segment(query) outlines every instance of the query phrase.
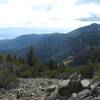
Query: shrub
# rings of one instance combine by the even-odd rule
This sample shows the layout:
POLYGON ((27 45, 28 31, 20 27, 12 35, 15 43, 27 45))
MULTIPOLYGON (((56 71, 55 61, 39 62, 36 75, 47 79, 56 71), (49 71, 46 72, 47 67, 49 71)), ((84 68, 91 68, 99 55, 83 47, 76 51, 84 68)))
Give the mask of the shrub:
POLYGON ((0 69, 0 88, 8 88, 15 87, 17 85, 18 81, 17 77, 11 73, 6 70, 0 69))
POLYGON ((96 81, 100 81, 100 71, 98 71, 98 72, 94 74, 93 79, 94 83, 96 81))
POLYGON ((56 71, 58 70, 52 70, 54 71, 48 70, 47 70, 41 73, 42 78, 43 77, 48 78, 54 78, 58 76, 60 74, 56 71))
POLYGON ((18 68, 16 74, 18 77, 25 78, 32 77, 32 71, 30 67, 24 66, 20 66, 20 68, 18 68))
POLYGON ((80 66, 80 74, 84 77, 88 78, 92 78, 93 76, 93 70, 94 70, 93 66, 94 68, 93 64, 90 64, 88 63, 82 66, 80 66))

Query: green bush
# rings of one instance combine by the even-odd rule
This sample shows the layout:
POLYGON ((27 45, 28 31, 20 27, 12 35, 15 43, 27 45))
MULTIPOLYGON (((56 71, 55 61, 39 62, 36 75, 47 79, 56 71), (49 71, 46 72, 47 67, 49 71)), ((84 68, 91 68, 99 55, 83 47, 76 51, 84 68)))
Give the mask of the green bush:
POLYGON ((100 71, 98 71, 98 72, 94 74, 93 79, 94 83, 96 81, 100 81, 100 71))
POLYGON ((69 66, 71 67, 66 67, 64 72, 66 72, 66 74, 70 75, 76 72, 79 73, 79 67, 73 66, 75 67, 69 66))
POLYGON ((30 67, 24 66, 19 66, 21 67, 17 69, 16 75, 19 77, 23 78, 27 78, 32 77, 32 71, 30 67))
POLYGON ((91 63, 87 63, 87 64, 80 66, 80 74, 84 77, 88 78, 92 78, 93 77, 93 73, 94 67, 92 63, 90 64, 91 63))
POLYGON ((41 77, 50 78, 56 78, 60 73, 59 74, 57 70, 50 71, 52 70, 45 70, 47 71, 43 71, 41 74, 41 77))
POLYGON ((37 65, 36 63, 32 69, 32 73, 33 77, 42 77, 41 73, 46 71, 47 69, 48 71, 47 66, 43 65, 44 64, 37 63, 37 65))
POLYGON ((32 72, 29 70, 24 70, 20 73, 19 77, 24 78, 28 78, 32 77, 32 72))
POLYGON ((18 84, 18 80, 16 76, 6 70, 0 69, 0 88, 9 88, 14 87, 18 84))

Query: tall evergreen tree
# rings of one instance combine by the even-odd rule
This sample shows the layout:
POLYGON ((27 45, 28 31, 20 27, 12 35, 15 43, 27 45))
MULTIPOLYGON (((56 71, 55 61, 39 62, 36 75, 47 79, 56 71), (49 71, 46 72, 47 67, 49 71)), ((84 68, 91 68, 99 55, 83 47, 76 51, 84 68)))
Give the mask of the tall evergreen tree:
POLYGON ((48 66, 50 70, 54 70, 57 69, 57 62, 52 59, 48 61, 48 66))
POLYGON ((17 59, 16 55, 15 54, 13 57, 14 63, 17 59))
POLYGON ((26 61, 27 65, 32 66, 34 66, 35 62, 35 58, 33 48, 31 45, 30 47, 27 54, 26 59, 26 61))
POLYGON ((9 54, 7 56, 6 54, 6 59, 7 61, 12 62, 13 60, 12 56, 9 54))

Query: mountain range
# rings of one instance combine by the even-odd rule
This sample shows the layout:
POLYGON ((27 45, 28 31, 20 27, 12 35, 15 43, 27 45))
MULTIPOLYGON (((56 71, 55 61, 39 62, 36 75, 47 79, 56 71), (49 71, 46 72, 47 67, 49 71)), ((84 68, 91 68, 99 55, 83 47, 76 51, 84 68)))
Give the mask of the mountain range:
POLYGON ((99 52, 100 44, 100 25, 95 23, 92 24, 84 27, 81 27, 68 33, 64 34, 65 33, 44 34, 36 34, 24 35, 17 37, 13 39, 0 40, 0 52, 1 54, 5 54, 9 53, 12 54, 16 54, 18 56, 22 57, 26 56, 26 52, 27 52, 29 46, 33 46, 36 57, 39 61, 44 62, 50 59, 53 59, 57 61, 61 61, 65 63, 72 62, 77 64, 81 62, 81 58, 85 58, 89 55, 91 48, 95 47, 99 52))

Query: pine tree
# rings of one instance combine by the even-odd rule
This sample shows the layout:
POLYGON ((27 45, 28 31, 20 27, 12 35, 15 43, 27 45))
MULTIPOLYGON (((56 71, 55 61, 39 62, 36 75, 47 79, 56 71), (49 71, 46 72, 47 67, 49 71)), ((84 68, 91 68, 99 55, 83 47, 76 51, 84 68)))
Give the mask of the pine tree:
POLYGON ((35 62, 35 58, 33 48, 31 45, 30 47, 27 54, 26 59, 26 61, 27 65, 32 66, 34 66, 35 62))
POLYGON ((9 54, 6 56, 6 60, 10 62, 14 61, 13 60, 12 56, 9 54))
POLYGON ((13 57, 14 63, 17 59, 16 55, 15 54, 13 57))
POLYGON ((48 66, 50 70, 54 70, 57 69, 57 62, 52 59, 53 60, 49 60, 48 62, 48 66))

